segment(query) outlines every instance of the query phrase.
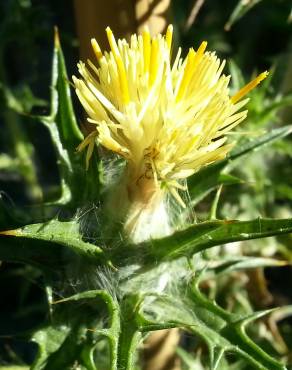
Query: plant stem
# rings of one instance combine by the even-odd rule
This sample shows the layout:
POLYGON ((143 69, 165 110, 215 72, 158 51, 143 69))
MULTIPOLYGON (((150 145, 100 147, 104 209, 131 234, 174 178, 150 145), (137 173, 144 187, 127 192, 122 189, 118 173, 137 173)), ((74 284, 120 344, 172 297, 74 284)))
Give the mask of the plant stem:
POLYGON ((135 362, 135 351, 142 335, 137 331, 136 327, 131 324, 133 323, 125 322, 122 326, 120 335, 119 340, 118 353, 117 370, 134 370, 135 362))
POLYGON ((138 330, 135 314, 135 308, 137 305, 138 297, 130 297, 121 303, 121 323, 118 347, 117 370, 134 370, 135 366, 135 359, 136 349, 139 343, 141 338, 141 334, 138 330))

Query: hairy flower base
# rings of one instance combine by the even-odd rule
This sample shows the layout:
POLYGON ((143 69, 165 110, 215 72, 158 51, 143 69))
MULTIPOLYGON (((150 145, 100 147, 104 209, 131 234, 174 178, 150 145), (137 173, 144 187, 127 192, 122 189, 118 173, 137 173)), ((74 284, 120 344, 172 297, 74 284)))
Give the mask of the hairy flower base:
POLYGON ((128 165, 117 182, 110 190, 108 195, 106 208, 109 213, 110 219, 116 223, 122 222, 125 234, 132 242, 137 243, 153 238, 163 237, 169 234, 173 231, 169 221, 169 212, 167 204, 167 194, 166 189, 160 188, 154 180, 142 178, 138 182, 132 181, 131 175, 131 170, 128 165))
POLYGON ((157 186, 154 181, 150 179, 151 180, 143 180, 143 184, 135 185, 128 188, 128 193, 130 196, 131 205, 128 211, 124 227, 126 233, 135 244, 151 238, 156 238, 165 236, 171 233, 172 229, 169 222, 169 216, 166 204, 165 191, 157 186))

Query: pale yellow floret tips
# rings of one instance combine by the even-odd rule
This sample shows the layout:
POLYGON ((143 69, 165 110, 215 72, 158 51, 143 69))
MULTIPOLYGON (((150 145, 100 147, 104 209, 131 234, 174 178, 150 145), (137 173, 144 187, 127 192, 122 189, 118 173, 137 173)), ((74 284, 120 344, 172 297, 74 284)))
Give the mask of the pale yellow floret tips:
POLYGON ((207 46, 207 42, 206 41, 202 42, 196 53, 193 49, 190 49, 189 53, 188 53, 186 66, 184 70, 183 77, 180 84, 179 89, 177 93, 176 99, 177 103, 183 96, 187 87, 187 86, 192 78, 196 68, 200 61, 204 53, 207 46))
POLYGON ((171 25, 169 25, 167 29, 166 35, 165 38, 167 45, 169 50, 171 50, 172 41, 173 33, 173 26, 171 25))
POLYGON ((98 43, 97 43, 96 39, 92 38, 91 40, 91 44, 95 55, 98 61, 100 61, 100 60, 103 56, 103 54, 98 43))
POLYGON ((145 27, 145 28, 142 33, 143 43, 143 53, 144 69, 144 73, 150 72, 149 71, 150 62, 151 50, 151 42, 150 33, 148 27, 145 27))
POLYGON ((261 82, 268 76, 269 72, 267 71, 265 71, 258 75, 257 77, 247 84, 242 88, 233 96, 232 95, 231 100, 233 103, 237 103, 240 100, 247 94, 257 86, 261 82))
POLYGON ((116 62, 119 74, 120 87, 122 96, 122 99, 125 104, 128 104, 130 100, 129 93, 127 77, 125 67, 121 56, 115 39, 112 30, 108 27, 107 26, 106 30, 109 43, 116 62))
POLYGON ((151 49, 150 65, 149 78, 149 86, 151 87, 155 81, 157 76, 158 66, 159 68, 159 63, 161 63, 161 59, 160 61, 158 55, 159 50, 159 46, 158 39, 156 38, 152 40, 151 49))

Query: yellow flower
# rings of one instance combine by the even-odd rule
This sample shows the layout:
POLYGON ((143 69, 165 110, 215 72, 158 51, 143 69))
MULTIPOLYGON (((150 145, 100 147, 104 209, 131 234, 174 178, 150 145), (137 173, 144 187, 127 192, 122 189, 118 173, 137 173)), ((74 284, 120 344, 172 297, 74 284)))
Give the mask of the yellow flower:
POLYGON ((247 110, 241 110, 249 99, 240 99, 268 75, 265 71, 230 98, 228 86, 230 77, 222 74, 225 63, 220 61, 214 52, 206 51, 207 43, 203 41, 196 51, 191 47, 185 59, 181 57, 181 48, 172 59, 172 37, 173 27, 169 26, 165 36, 159 34, 154 37, 150 37, 149 29, 145 29, 142 35, 132 35, 129 43, 124 39, 116 41, 110 28, 106 29, 111 51, 103 53, 95 39, 90 40, 96 56, 98 67, 88 60, 88 68, 82 61, 77 65, 82 78, 73 77, 76 92, 89 117, 88 121, 96 125, 96 131, 92 132, 80 145, 79 150, 88 146, 87 162, 90 158, 96 140, 106 148, 125 158, 128 164, 128 173, 133 183, 144 182, 151 179, 159 188, 163 183, 182 204, 176 189, 181 188, 180 180, 185 179, 210 163, 224 158, 233 145, 226 142, 226 134, 246 118, 247 110))

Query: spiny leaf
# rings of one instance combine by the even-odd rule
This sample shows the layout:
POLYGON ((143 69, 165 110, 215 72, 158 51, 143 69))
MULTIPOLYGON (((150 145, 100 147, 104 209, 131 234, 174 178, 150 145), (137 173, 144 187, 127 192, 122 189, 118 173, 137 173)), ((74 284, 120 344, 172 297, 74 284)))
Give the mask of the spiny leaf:
POLYGON ((109 341, 112 360, 112 365, 111 370, 116 370, 118 340, 120 328, 120 320, 119 307, 115 299, 106 290, 92 290, 76 294, 72 296, 54 302, 52 317, 52 321, 49 327, 40 329, 33 335, 32 340, 39 344, 39 349, 38 354, 32 366, 32 370, 44 370, 69 369, 77 362, 89 370, 97 369, 92 356, 97 340, 101 337, 106 337, 109 341), (103 300, 108 308, 109 324, 109 328, 100 328, 96 319, 99 312, 100 306, 98 298, 103 300), (82 301, 82 310, 80 304, 82 301), (89 300, 89 302, 83 301, 89 300))
POLYGON ((58 62, 58 70, 53 71, 57 89, 58 97, 60 101, 58 105, 59 122, 59 128, 61 132, 62 137, 62 141, 66 143, 68 148, 72 146, 70 149, 74 151, 79 143, 83 139, 83 135, 80 130, 78 126, 73 108, 67 74, 66 67, 57 29, 55 29, 55 53, 57 54, 58 62))
POLYGON ((103 290, 90 290, 80 293, 78 293, 74 295, 54 302, 54 304, 57 304, 75 301, 80 301, 86 299, 95 299, 100 298, 106 303, 109 313, 110 319, 111 317, 110 328, 116 330, 117 330, 118 324, 118 311, 119 311, 117 302, 115 300, 107 291, 103 290))
POLYGON ((96 263, 101 261, 103 255, 100 248, 83 240, 79 232, 79 225, 76 221, 62 222, 57 220, 53 220, 49 222, 28 225, 14 230, 2 231, 0 236, 5 237, 13 237, 13 240, 2 240, 0 251, 0 260, 19 261, 37 264, 46 265, 54 264, 59 265, 61 261, 57 261, 60 257, 60 251, 55 245, 60 245, 66 247, 78 255, 88 260, 96 263), (37 241, 42 241, 47 243, 24 243, 24 239, 31 239, 37 241), (53 246, 49 246, 51 242, 53 246))
POLYGON ((58 163, 61 180, 61 197, 55 203, 65 205, 73 205, 75 208, 82 203, 83 204, 97 200, 99 195, 98 186, 99 180, 98 161, 96 158, 92 161, 88 171, 86 171, 85 162, 81 154, 76 152, 77 147, 83 138, 83 135, 78 127, 72 103, 68 77, 63 53, 61 47, 57 29, 55 29, 55 41, 53 54, 51 92, 51 107, 49 116, 37 116, 32 118, 42 122, 48 128, 58 159, 58 163))
POLYGON ((114 297, 111 296, 107 291, 103 290, 92 290, 76 294, 67 298, 54 302, 56 304, 64 303, 69 302, 76 302, 89 299, 95 300, 100 297, 105 303, 107 307, 108 311, 109 321, 109 328, 99 329, 93 330, 94 335, 95 337, 102 336, 107 338, 110 344, 111 370, 117 370, 118 354, 118 342, 120 331, 120 309, 118 304, 114 297))
POLYGON ((159 329, 162 323, 178 327, 178 326, 201 337, 207 343, 210 353, 210 369, 220 369, 219 364, 224 353, 234 353, 247 361, 252 368, 260 370, 284 370, 285 366, 273 358, 265 352, 253 342, 245 332, 245 326, 254 321, 259 317, 270 313, 271 310, 257 312, 251 315, 240 315, 231 313, 223 309, 200 292, 198 285, 199 280, 192 284, 189 280, 180 283, 179 289, 175 289, 175 295, 161 296, 157 296, 151 305, 141 305, 139 315, 142 326, 140 330, 145 330, 149 327, 153 330, 159 329), (155 329, 155 323, 157 319, 157 326, 155 329))
POLYGON ((292 233, 292 219, 263 219, 259 218, 249 221, 223 220, 205 222, 191 226, 184 230, 179 231, 165 238, 157 239, 142 243, 138 246, 134 245, 129 245, 122 249, 114 256, 116 265, 126 262, 131 257, 140 261, 145 264, 150 263, 157 263, 164 260, 171 260, 179 258, 183 256, 190 256, 212 247, 233 242, 266 237, 275 235, 292 233))

